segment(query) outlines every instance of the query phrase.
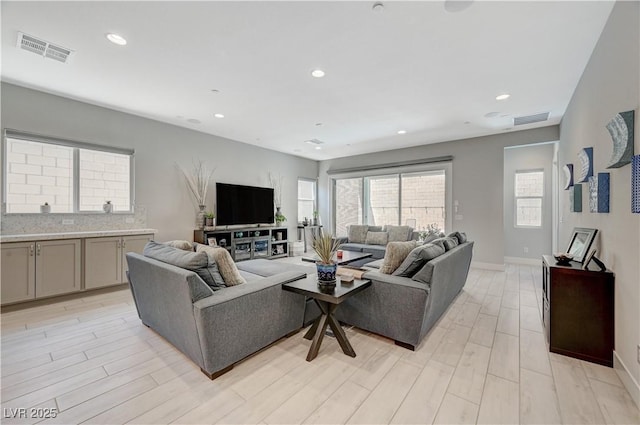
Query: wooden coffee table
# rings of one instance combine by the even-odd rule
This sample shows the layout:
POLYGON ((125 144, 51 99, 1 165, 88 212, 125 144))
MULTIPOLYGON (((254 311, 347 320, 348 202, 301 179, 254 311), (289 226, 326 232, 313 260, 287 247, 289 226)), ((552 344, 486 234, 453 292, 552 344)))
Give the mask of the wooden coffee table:
MULTIPOLYGON (((351 251, 344 250, 341 258, 337 258, 337 252, 333 257, 334 262, 338 265, 345 265, 358 260, 371 257, 373 253, 367 253, 351 251)), ((311 256, 303 256, 301 261, 312 262, 316 263, 319 259, 317 256, 313 255, 311 256)))
POLYGON ((313 298, 315 302, 321 310, 322 314, 313 324, 303 337, 312 341, 306 360, 311 362, 317 355, 324 335, 328 326, 330 326, 340 346, 345 354, 351 357, 356 357, 356 354, 348 340, 341 326, 334 316, 334 312, 343 301, 353 295, 365 289, 371 285, 371 281, 367 279, 356 279, 352 282, 346 283, 342 283, 338 275, 335 289, 326 292, 318 287, 317 276, 314 275, 306 278, 283 284, 282 289, 301 294, 313 298))

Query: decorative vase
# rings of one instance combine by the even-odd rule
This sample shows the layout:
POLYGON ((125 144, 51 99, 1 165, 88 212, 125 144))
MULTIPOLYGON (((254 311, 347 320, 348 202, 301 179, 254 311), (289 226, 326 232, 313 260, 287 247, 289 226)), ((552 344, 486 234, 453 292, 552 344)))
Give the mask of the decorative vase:
POLYGON ((318 219, 319 218, 315 217, 313 219, 312 225, 314 226, 318 226, 318 219))
POLYGON ((43 213, 50 213, 51 211, 51 206, 47 203, 45 202, 44 204, 40 206, 40 212, 43 213))
POLYGON ((329 264, 318 263, 316 263, 318 279, 319 284, 326 284, 331 282, 335 285, 337 266, 335 263, 329 264))
POLYGON ((215 220, 212 218, 208 218, 207 216, 206 221, 206 226, 211 227, 209 226, 213 226, 213 222, 215 220))
POLYGON ((204 205, 199 205, 199 211, 196 216, 196 227, 199 229, 203 229, 205 225, 205 212, 206 206, 204 205))
POLYGON ((106 213, 111 213, 113 210, 113 206, 111 203, 111 201, 106 201, 105 205, 104 203, 103 206, 103 211, 106 213))

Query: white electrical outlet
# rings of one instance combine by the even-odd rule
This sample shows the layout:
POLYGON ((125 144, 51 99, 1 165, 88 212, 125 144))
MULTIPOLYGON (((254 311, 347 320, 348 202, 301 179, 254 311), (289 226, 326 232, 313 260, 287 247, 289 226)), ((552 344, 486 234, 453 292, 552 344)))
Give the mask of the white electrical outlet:
POLYGON ((73 225, 74 223, 74 219, 63 219, 62 222, 63 225, 73 225))
POLYGON ((529 252, 529 251, 528 247, 524 247, 523 249, 525 254, 529 252))

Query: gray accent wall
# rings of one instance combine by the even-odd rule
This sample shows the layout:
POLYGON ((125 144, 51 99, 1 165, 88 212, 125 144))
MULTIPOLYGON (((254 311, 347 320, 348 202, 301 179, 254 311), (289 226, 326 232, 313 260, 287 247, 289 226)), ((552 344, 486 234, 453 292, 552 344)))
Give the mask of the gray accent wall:
POLYGON ((560 202, 559 247, 565 246, 574 227, 599 228, 600 236, 597 242, 598 256, 616 274, 615 291, 615 352, 635 380, 635 385, 624 379, 632 395, 636 395, 636 402, 640 404, 640 365, 637 359, 637 346, 640 340, 640 214, 631 214, 631 169, 630 164, 616 169, 606 169, 613 147, 611 138, 605 126, 616 113, 635 109, 635 155, 640 154, 640 31, 640 2, 617 2, 614 7, 571 100, 560 126, 560 145, 558 161, 559 168, 568 163, 577 163, 578 152, 585 147, 594 147, 594 172, 610 172, 610 213, 590 213, 588 207, 588 189, 583 187, 583 213, 569 213, 568 191, 560 191, 560 202))
POLYGON ((297 178, 302 177, 316 179, 318 172, 318 162, 297 157, 180 127, 2 82, 1 95, 1 127, 103 145, 135 149, 135 199, 138 209, 146 214, 146 223, 141 223, 140 214, 136 214, 134 223, 124 224, 125 215, 112 215, 110 224, 94 215, 84 215, 77 221, 83 225, 82 229, 75 225, 62 225, 62 219, 70 216, 56 215, 60 225, 56 228, 48 217, 46 228, 39 229, 40 215, 6 215, 2 217, 3 229, 27 229, 31 233, 58 231, 65 232, 77 230, 104 230, 104 225, 119 229, 134 227, 148 227, 158 229, 157 240, 183 239, 192 240, 197 206, 186 185, 178 164, 190 171, 194 160, 201 159, 216 169, 209 187, 207 208, 211 210, 215 202, 215 181, 256 186, 268 186, 268 171, 284 176, 282 213, 290 219, 286 223, 290 235, 295 235, 297 208, 297 178))
POLYGON ((473 257, 474 262, 499 268, 504 266, 503 181, 503 155, 505 147, 543 142, 555 141, 559 138, 558 126, 551 126, 536 129, 511 132, 495 135, 433 144, 323 161, 320 164, 319 187, 319 210, 325 225, 334 226, 330 223, 331 205, 329 201, 330 177, 327 173, 328 170, 340 169, 398 162, 452 155, 453 181, 452 190, 453 200, 459 201, 458 214, 463 216, 462 220, 453 220, 453 229, 466 232, 470 240, 475 241, 473 257))
POLYGON ((554 143, 548 143, 504 149, 504 158, 504 257, 540 260, 542 254, 552 254, 552 213, 553 207, 552 172, 554 152, 554 143), (542 227, 538 228, 515 227, 515 172, 527 170, 544 170, 544 186, 542 227))

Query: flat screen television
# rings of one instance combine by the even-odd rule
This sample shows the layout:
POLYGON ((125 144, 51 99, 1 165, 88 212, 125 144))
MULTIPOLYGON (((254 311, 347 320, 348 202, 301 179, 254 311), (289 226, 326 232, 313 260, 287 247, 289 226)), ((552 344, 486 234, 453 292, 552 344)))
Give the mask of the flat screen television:
POLYGON ((216 224, 222 225, 274 224, 274 188, 268 188, 221 183, 216 183, 216 205, 217 209, 216 224))

